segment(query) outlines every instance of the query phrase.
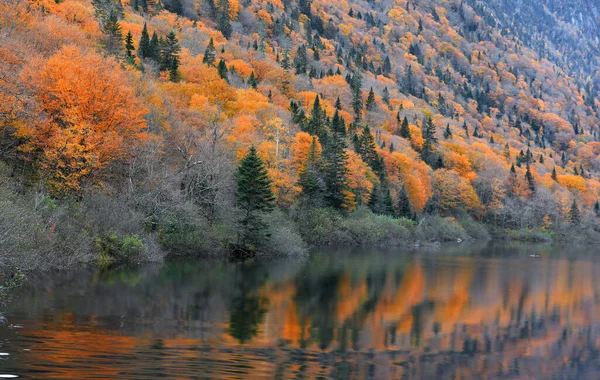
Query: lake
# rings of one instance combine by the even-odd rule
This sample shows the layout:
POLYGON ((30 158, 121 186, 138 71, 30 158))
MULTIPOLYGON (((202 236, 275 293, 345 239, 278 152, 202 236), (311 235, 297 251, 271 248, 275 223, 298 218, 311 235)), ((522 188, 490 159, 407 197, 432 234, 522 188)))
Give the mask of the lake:
POLYGON ((0 327, 0 374, 31 378, 140 378, 274 379, 293 378, 317 379, 552 378, 598 378, 600 373, 600 257, 593 248, 580 249, 496 243, 464 243, 436 248, 405 251, 373 249, 317 250, 306 260, 268 260, 240 263, 212 260, 189 260, 102 271, 88 269, 32 275, 5 310, 6 324, 0 327))

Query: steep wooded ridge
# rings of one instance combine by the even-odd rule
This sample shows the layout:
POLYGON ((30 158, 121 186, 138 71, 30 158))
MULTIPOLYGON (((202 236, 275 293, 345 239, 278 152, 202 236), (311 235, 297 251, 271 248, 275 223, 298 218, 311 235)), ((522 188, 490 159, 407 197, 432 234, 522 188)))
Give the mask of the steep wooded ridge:
POLYGON ((598 82, 598 6, 584 0, 523 2, 508 0, 389 1, 261 0, 60 0, 0 0, 0 149, 3 200, 0 220, 11 232, 0 237, 15 252, 25 250, 19 240, 28 225, 36 246, 56 247, 57 235, 70 236, 68 251, 99 253, 107 263, 156 247, 180 253, 232 250, 237 252, 278 251, 293 252, 305 242, 313 244, 400 244, 412 240, 438 240, 486 236, 483 225, 496 234, 521 238, 594 240, 598 238, 600 149, 598 82))

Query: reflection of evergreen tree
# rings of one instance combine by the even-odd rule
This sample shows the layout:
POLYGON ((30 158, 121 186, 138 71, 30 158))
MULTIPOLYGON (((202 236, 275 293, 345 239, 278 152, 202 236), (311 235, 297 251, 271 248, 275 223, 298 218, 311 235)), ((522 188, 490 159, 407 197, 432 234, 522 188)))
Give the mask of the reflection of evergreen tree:
POLYGON ((255 263, 241 264, 236 270, 238 276, 235 287, 240 293, 231 300, 230 310, 229 334, 243 344, 252 340, 258 334, 258 326, 262 323, 268 307, 268 300, 263 296, 258 294, 257 291, 264 283, 267 277, 266 266, 255 263))

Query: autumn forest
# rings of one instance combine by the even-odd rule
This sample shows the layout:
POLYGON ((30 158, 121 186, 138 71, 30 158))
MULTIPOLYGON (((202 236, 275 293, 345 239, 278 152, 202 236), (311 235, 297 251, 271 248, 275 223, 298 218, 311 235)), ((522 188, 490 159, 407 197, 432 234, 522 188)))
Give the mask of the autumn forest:
MULTIPOLYGON (((512 12, 510 0, 0 0, 0 241, 6 265, 62 267, 79 263, 111 264, 156 259, 166 255, 304 255, 309 246, 398 245, 488 238, 551 242, 599 243, 600 239, 600 65, 599 41, 585 22, 579 23, 556 0, 541 0, 521 13, 512 12)), ((585 2, 573 1, 586 14, 585 2)))

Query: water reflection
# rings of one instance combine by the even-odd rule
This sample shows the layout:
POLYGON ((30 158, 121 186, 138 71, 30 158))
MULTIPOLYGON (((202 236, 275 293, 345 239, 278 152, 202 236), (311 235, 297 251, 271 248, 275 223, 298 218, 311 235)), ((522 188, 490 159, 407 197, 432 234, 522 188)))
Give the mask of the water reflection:
POLYGON ((100 272, 57 273, 34 277, 7 315, 11 327, 0 327, 0 351, 10 354, 0 358, 0 372, 46 378, 83 378, 93 374, 102 378, 196 377, 217 378, 287 378, 291 377, 353 379, 482 377, 559 378, 595 378, 600 364, 600 263, 593 255, 545 247, 505 246, 468 247, 462 245, 431 252, 322 252, 305 261, 277 261, 237 264, 217 261, 177 262, 164 265, 100 272))

